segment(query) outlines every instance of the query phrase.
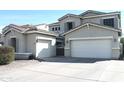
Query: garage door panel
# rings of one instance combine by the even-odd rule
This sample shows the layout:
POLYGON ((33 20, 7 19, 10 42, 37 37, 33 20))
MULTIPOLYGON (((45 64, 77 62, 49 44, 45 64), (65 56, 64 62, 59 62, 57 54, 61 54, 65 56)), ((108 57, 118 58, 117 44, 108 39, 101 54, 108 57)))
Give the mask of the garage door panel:
POLYGON ((36 45, 36 56, 37 58, 50 57, 51 56, 50 52, 51 54, 51 46, 50 48, 51 44, 51 41, 45 40, 39 40, 36 45))
POLYGON ((75 40, 71 41, 71 56, 74 57, 81 57, 96 58, 111 58, 111 40, 75 40))

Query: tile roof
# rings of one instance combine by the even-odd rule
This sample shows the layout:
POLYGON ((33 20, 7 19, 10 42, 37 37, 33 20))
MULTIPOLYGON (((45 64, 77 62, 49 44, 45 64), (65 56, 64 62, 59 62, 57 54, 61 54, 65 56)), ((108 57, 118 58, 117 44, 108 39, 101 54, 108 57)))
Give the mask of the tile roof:
POLYGON ((10 28, 12 28, 16 29, 21 32, 23 32, 31 30, 37 30, 37 28, 36 27, 32 25, 27 25, 29 24, 25 25, 21 25, 21 26, 13 24, 11 24, 3 28, 3 32, 1 33, 3 33, 10 28))
POLYGON ((8 30, 8 29, 12 28, 17 29, 18 32, 26 34, 33 33, 37 33, 50 35, 57 36, 58 34, 54 32, 50 31, 43 30, 39 29, 36 28, 36 26, 30 25, 26 24, 28 25, 23 25, 19 26, 14 24, 11 24, 3 28, 3 33, 2 31, 3 34, 7 32, 8 30))

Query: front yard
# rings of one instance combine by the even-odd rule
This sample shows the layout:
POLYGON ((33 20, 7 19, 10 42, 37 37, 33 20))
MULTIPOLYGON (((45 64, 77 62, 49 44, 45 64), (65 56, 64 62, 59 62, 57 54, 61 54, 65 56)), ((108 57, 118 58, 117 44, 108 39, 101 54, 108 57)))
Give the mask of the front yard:
POLYGON ((0 81, 3 82, 42 82, 48 81, 53 82, 64 82, 62 81, 69 82, 76 82, 80 81, 84 82, 88 81, 93 82, 102 81, 100 82, 113 81, 124 81, 124 63, 123 61, 113 60, 100 60, 102 61, 95 59, 87 59, 69 58, 59 57, 55 57, 53 58, 46 58, 45 61, 41 62, 40 62, 36 60, 18 60, 11 63, 12 64, 4 65, 0 66, 0 81))

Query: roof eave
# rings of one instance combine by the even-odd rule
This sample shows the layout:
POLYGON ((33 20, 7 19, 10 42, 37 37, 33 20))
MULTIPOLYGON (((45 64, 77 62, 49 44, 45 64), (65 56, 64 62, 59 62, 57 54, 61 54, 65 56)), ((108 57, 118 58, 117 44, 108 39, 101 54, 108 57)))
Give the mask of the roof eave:
POLYGON ((109 13, 98 15, 85 17, 81 16, 82 19, 92 18, 105 16, 118 15, 119 14, 120 15, 122 13, 118 12, 112 12, 110 13, 109 13))
POLYGON ((26 34, 34 34, 35 33, 48 35, 52 36, 56 36, 54 37, 58 36, 57 32, 56 34, 52 33, 48 33, 37 31, 30 31, 28 32, 23 33, 26 34))
POLYGON ((81 18, 81 16, 73 14, 67 14, 58 19, 58 21, 60 21, 67 17, 76 17, 81 18))
MULTIPOLYGON (((19 33, 23 33, 22 34, 25 32, 16 28, 13 28, 17 30, 13 30, 19 33)), ((12 29, 10 28, 8 29, 6 30, 8 31, 2 31, 2 35, 3 33, 4 35, 10 31, 9 29, 12 29)))
POLYGON ((48 24, 48 26, 59 25, 61 24, 59 22, 55 22, 55 23, 48 24))

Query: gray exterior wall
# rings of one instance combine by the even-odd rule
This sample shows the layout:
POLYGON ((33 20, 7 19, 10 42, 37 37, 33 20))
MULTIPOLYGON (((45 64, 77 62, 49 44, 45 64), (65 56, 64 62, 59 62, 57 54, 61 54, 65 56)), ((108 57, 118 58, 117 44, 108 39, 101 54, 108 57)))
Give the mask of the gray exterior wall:
POLYGON ((72 38, 77 38, 92 37, 102 37, 111 36, 114 38, 111 40, 112 46, 112 58, 113 58, 117 59, 120 55, 120 49, 118 48, 120 48, 118 40, 118 32, 116 32, 109 30, 103 29, 98 27, 90 26, 89 28, 86 26, 82 28, 77 30, 65 35, 65 56, 71 56, 70 53, 71 55, 70 50, 70 41, 67 39, 72 38), (113 40, 116 39, 116 42, 113 40))
MULTIPOLYGON (((60 25, 61 30, 59 32, 61 33, 66 32, 66 26, 64 24, 67 22, 74 22, 75 23, 75 27, 76 27, 82 24, 89 22, 90 23, 94 23, 104 25, 103 23, 103 19, 114 18, 114 28, 120 29, 121 27, 121 22, 119 17, 118 14, 112 15, 107 15, 101 16, 97 15, 100 17, 85 18, 88 17, 95 16, 98 14, 92 13, 88 13, 82 16, 80 14, 80 17, 67 17, 64 19, 60 21, 59 22, 58 27, 60 25), (80 18, 81 17, 83 18, 80 18)), ((50 31, 53 31, 51 30, 52 26, 51 26, 50 27, 50 31)), ((56 26, 54 25, 53 25, 54 28, 56 26)))
POLYGON ((94 18, 90 18, 82 19, 82 23, 81 21, 82 24, 89 22, 90 23, 94 23, 103 25, 103 19, 112 18, 114 18, 114 28, 120 28, 119 21, 120 23, 120 21, 117 15, 113 15, 115 16, 107 16, 94 18))
POLYGON ((66 30, 65 23, 70 22, 74 22, 74 27, 78 27, 77 26, 81 25, 81 19, 76 17, 68 17, 64 19, 58 22, 60 23, 56 24, 53 23, 53 26, 52 23, 49 27, 49 30, 52 31, 52 28, 55 27, 60 27, 60 31, 58 31, 60 34, 65 32, 66 30))
POLYGON ((51 41, 51 45, 49 46, 51 51, 50 52, 50 56, 56 56, 56 37, 47 35, 37 34, 36 33, 36 38, 40 40, 40 39, 43 40, 47 40, 51 41))
POLYGON ((36 53, 36 34, 27 34, 26 37, 26 43, 27 41, 26 46, 26 52, 33 53, 34 57, 36 53))
POLYGON ((37 34, 33 33, 35 34, 27 34, 27 52, 29 52, 33 53, 34 56, 36 56, 36 45, 37 41, 36 43, 38 37, 39 38, 42 40, 47 40, 47 39, 52 41, 54 44, 52 47, 51 45, 51 56, 56 56, 56 44, 55 46, 56 43, 56 37, 45 35, 41 34, 37 34), (55 43, 54 43, 54 42, 55 42, 55 43))
POLYGON ((26 39, 25 35, 20 33, 16 31, 12 31, 8 33, 3 37, 4 45, 6 46, 10 46, 10 41, 12 37, 15 37, 16 39, 16 52, 19 52, 24 53, 26 50, 26 43, 25 39, 26 39))
POLYGON ((51 50, 50 54, 53 56, 56 56, 56 37, 47 35, 33 33, 29 34, 25 34, 21 33, 18 32, 13 30, 14 31, 11 31, 5 35, 3 39, 4 43, 4 46, 11 46, 10 42, 11 38, 14 38, 12 37, 16 38, 16 52, 19 53, 32 53, 35 57, 36 55, 36 41, 38 37, 41 38, 45 38, 42 40, 48 39, 52 41, 52 44, 55 43, 53 44, 55 45, 51 45, 51 50))
POLYGON ((81 25, 81 21, 80 18, 74 17, 68 17, 60 21, 60 24, 61 32, 65 32, 66 27, 65 29, 65 23, 70 22, 74 22, 74 27, 76 27, 80 25, 81 25))
MULTIPOLYGON (((53 31, 52 28, 56 29, 54 28, 58 27, 56 28, 60 27, 60 25, 58 23, 57 25, 55 24, 49 26, 49 31, 53 31)), ((59 31, 58 28, 55 32, 55 29, 54 32, 62 33, 61 32, 61 28, 59 31)))

